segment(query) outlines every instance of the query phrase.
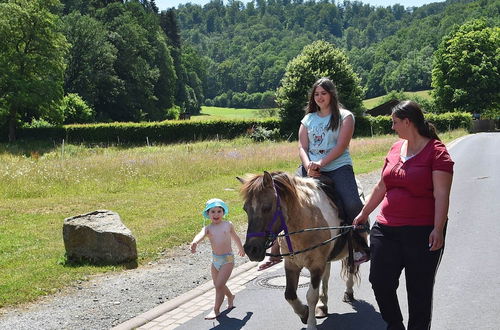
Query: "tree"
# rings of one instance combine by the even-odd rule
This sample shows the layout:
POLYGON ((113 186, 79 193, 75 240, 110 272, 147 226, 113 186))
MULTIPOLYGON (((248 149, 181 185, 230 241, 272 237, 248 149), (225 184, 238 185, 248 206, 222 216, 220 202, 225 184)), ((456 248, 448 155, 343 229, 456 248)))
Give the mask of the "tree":
POLYGON ((64 57, 69 46, 61 30, 61 21, 57 14, 61 6, 59 0, 13 0, 6 3, 0 3, 0 104, 3 103, 8 113, 9 141, 15 141, 16 137, 15 131, 19 120, 29 121, 37 116, 51 104, 60 100, 63 95, 63 78, 65 67, 64 57))
POLYGON ((65 74, 65 78, 64 87, 65 93, 76 93, 91 107, 96 111, 99 119, 108 118, 109 105, 116 102, 115 98, 120 94, 124 87, 124 82, 118 77, 114 68, 114 64, 117 58, 117 49, 107 39, 108 32, 102 23, 95 19, 87 15, 81 15, 79 12, 75 11, 64 17, 65 27, 64 33, 71 46, 67 58, 67 68, 65 74))
POLYGON ((500 109, 500 73, 499 69, 500 59, 500 27, 489 27, 484 19, 478 19, 465 23, 444 37, 435 54, 432 73, 432 80, 433 94, 437 107, 442 111, 465 111, 473 113, 482 113, 488 110, 500 109))
POLYGON ((360 85, 360 81, 347 61, 347 58, 343 51, 324 41, 317 41, 303 48, 303 51, 288 64, 286 70, 284 77, 281 82, 281 86, 277 92, 277 102, 280 109, 280 115, 282 122, 282 133, 297 135, 298 128, 301 120, 304 114, 303 110, 308 100, 308 93, 311 87, 318 78, 323 77, 328 77, 333 80, 337 88, 340 102, 347 108, 359 115, 362 109, 363 91, 360 85))
POLYGON ((186 89, 186 84, 188 79, 185 67, 183 66, 182 59, 182 53, 180 33, 179 27, 177 21, 175 9, 168 9, 170 10, 160 12, 160 25, 168 40, 170 47, 177 78, 175 92, 175 103, 183 108, 183 111, 186 111, 186 105, 188 102, 189 95, 186 89))
POLYGON ((398 89, 409 91, 416 91, 430 88, 429 87, 431 82, 432 60, 432 55, 434 50, 429 46, 427 46, 418 51, 410 51, 407 56, 401 59, 394 70, 387 72, 382 81, 382 83, 386 91, 398 89))

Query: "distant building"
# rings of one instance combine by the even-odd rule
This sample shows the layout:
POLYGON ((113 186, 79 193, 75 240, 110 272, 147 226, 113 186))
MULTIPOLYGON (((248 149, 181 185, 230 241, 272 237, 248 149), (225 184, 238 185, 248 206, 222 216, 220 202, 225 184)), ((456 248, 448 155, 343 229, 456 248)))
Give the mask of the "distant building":
POLYGON ((398 104, 400 100, 396 100, 394 99, 392 100, 391 100, 366 111, 366 115, 377 116, 381 115, 384 116, 390 116, 392 112, 392 108, 398 104))

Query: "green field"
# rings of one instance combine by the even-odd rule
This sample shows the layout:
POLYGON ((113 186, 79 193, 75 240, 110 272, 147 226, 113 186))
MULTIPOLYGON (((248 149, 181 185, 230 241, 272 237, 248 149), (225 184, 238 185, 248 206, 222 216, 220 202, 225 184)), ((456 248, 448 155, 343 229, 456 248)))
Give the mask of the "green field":
MULTIPOLYGON (((276 109, 241 109, 231 108, 213 107, 203 106, 200 114, 191 117, 191 120, 207 120, 230 119, 245 119, 260 118, 277 117, 278 113, 276 109)), ((364 100, 363 103, 366 109, 371 109, 381 102, 381 100, 386 96, 382 96, 364 100)), ((430 90, 425 91, 411 92, 405 92, 405 94, 412 95, 416 95, 426 99, 431 99, 430 90)))
MULTIPOLYGON (((366 109, 370 109, 378 105, 385 96, 380 96, 378 97, 364 100, 363 103, 366 109)), ((406 94, 411 95, 409 96, 416 95, 425 99, 431 99, 430 90, 425 90, 427 91, 409 92, 403 92, 406 94)))
POLYGON ((202 109, 200 115, 191 116, 191 120, 208 120, 231 119, 245 119, 262 118, 277 117, 277 109, 240 109, 230 108, 212 107, 202 106, 202 109))

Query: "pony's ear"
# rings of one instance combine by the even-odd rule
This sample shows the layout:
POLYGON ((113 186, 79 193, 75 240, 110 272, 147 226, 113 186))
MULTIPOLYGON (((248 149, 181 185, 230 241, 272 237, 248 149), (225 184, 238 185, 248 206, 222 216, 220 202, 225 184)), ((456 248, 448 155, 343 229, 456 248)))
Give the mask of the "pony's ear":
POLYGON ((239 182, 243 184, 246 183, 246 180, 242 178, 237 176, 236 179, 239 181, 241 181, 239 182))
POLYGON ((265 187, 273 187, 273 181, 272 177, 270 173, 266 171, 264 171, 263 179, 263 183, 265 187))

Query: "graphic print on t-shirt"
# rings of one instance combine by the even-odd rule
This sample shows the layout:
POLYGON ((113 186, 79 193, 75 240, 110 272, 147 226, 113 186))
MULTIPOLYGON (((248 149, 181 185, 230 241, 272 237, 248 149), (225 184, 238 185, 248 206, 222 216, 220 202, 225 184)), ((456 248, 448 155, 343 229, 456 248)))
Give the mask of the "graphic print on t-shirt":
POLYGON ((313 138, 312 145, 312 146, 317 147, 319 147, 322 143, 325 137, 325 131, 323 123, 313 127, 311 127, 311 134, 313 138))

